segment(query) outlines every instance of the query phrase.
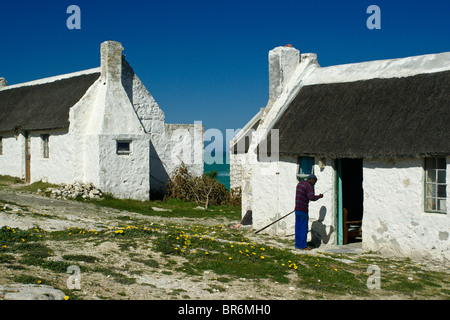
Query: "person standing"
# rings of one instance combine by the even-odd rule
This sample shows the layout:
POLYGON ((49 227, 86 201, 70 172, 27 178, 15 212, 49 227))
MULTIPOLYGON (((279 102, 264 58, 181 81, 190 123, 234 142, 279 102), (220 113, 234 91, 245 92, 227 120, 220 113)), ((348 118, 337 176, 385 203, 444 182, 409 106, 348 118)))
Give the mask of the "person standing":
POLYGON ((297 185, 296 189, 295 224, 295 247, 302 250, 308 250, 312 249, 307 246, 308 221, 309 219, 309 201, 316 201, 321 198, 323 198, 323 194, 315 195, 314 192, 313 187, 317 181, 317 177, 311 173, 305 181, 300 181, 297 185))

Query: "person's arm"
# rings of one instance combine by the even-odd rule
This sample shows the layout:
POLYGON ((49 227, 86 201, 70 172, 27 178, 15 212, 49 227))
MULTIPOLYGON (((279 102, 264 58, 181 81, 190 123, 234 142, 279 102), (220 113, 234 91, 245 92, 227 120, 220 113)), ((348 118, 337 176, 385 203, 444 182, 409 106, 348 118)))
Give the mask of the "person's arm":
POLYGON ((316 201, 324 196, 323 195, 323 194, 318 195, 314 195, 314 192, 312 187, 310 186, 308 186, 307 191, 307 196, 310 201, 316 201))

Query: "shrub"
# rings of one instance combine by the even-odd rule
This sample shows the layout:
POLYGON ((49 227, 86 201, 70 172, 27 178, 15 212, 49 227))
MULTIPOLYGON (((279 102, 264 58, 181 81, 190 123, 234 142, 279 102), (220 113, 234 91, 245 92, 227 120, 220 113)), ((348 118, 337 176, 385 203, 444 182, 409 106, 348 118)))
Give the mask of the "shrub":
POLYGON ((165 200, 172 198, 180 199, 184 201, 197 203, 203 205, 207 209, 209 205, 228 205, 239 206, 241 203, 241 196, 240 189, 229 190, 214 177, 214 175, 208 174, 203 174, 200 176, 193 176, 189 171, 186 165, 182 162, 180 166, 176 170, 171 177, 167 185, 167 192, 165 196, 165 200))

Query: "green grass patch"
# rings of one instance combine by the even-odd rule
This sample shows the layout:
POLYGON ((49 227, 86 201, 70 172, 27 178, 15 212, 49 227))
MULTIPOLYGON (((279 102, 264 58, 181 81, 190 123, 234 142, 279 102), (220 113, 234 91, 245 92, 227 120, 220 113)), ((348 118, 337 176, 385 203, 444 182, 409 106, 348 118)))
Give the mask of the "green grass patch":
POLYGON ((5 186, 9 186, 13 184, 17 184, 24 183, 24 181, 17 177, 14 177, 6 175, 0 175, 0 187, 5 186))
POLYGON ((75 199, 78 201, 92 203, 96 205, 126 211, 139 213, 144 215, 168 217, 179 217, 202 218, 206 217, 213 218, 219 218, 224 217, 230 219, 240 220, 241 216, 241 212, 240 207, 236 207, 224 205, 218 206, 211 206, 206 210, 193 209, 199 206, 198 204, 191 202, 186 202, 176 199, 171 199, 163 201, 158 200, 152 201, 143 201, 131 199, 118 199, 108 194, 105 194, 103 199, 75 199), (170 210, 172 211, 154 211, 151 207, 156 207, 170 210))
POLYGON ((38 181, 31 184, 24 185, 16 188, 15 190, 19 191, 32 192, 36 192, 40 189, 43 193, 47 188, 54 187, 58 187, 58 185, 44 182, 40 181, 38 181))

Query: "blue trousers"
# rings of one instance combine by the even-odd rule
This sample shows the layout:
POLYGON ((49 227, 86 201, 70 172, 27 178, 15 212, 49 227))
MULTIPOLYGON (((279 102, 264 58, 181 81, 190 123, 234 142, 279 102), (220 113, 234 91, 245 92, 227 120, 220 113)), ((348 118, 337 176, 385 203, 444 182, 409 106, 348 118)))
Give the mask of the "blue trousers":
POLYGON ((307 247, 307 243, 308 223, 309 217, 307 212, 297 211, 296 209, 295 214, 296 218, 295 219, 295 247, 301 249, 303 249, 307 247))

